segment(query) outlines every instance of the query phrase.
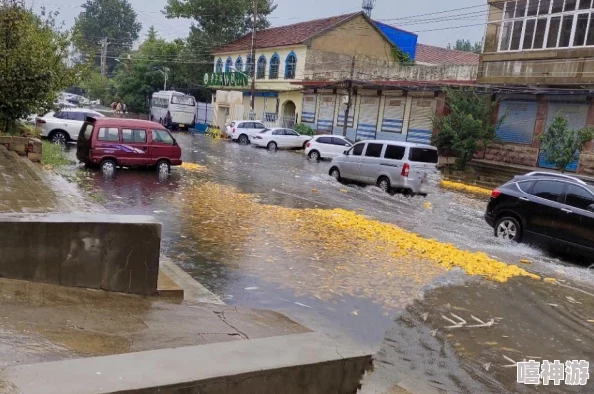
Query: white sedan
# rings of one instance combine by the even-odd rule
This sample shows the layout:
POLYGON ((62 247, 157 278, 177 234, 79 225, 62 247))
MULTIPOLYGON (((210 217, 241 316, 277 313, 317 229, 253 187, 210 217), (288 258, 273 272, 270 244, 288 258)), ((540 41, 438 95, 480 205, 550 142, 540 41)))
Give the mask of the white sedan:
POLYGON ((304 148, 306 143, 313 137, 302 135, 293 130, 284 128, 270 128, 251 136, 250 139, 251 144, 258 147, 265 147, 271 150, 281 149, 284 148, 289 149, 304 148))

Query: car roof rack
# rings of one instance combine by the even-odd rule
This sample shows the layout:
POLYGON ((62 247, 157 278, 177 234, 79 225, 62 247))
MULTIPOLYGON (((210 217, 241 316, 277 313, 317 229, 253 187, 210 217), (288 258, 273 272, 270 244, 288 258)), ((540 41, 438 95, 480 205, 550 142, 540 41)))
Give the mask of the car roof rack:
POLYGON ((543 176, 557 178, 561 178, 571 180, 576 182, 582 185, 587 186, 587 183, 578 178, 571 176, 563 174, 560 174, 542 171, 535 171, 527 174, 524 176, 543 176))

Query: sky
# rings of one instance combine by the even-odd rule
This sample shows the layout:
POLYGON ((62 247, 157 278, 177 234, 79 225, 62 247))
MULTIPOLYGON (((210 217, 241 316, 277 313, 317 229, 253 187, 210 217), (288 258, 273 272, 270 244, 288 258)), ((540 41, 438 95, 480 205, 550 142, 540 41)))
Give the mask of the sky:
MULTIPOLYGON (((453 1, 433 0, 377 0, 372 16, 375 19, 418 34, 418 42, 421 43, 444 47, 460 38, 476 41, 482 40, 488 0, 457 0, 453 1), (457 11, 440 12, 463 8, 457 11)), ((357 11, 361 9, 362 0, 276 0, 277 8, 269 19, 273 27, 357 11)), ((168 20, 161 12, 167 4, 167 0, 129 0, 137 12, 139 21, 143 24, 143 32, 139 39, 143 39, 149 26, 154 25, 159 35, 168 40, 186 36, 192 21, 183 19, 168 20)), ((68 27, 74 23, 74 19, 81 11, 82 0, 30 0, 26 3, 32 4, 36 7, 44 6, 49 10, 60 12, 60 17, 68 27)))

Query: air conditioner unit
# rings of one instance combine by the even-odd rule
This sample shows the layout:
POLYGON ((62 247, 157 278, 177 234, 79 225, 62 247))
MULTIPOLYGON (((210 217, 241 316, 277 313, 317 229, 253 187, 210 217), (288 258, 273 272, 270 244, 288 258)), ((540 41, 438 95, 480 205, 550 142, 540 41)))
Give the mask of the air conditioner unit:
POLYGON ((343 96, 342 101, 343 104, 349 104, 349 97, 347 96, 343 96))

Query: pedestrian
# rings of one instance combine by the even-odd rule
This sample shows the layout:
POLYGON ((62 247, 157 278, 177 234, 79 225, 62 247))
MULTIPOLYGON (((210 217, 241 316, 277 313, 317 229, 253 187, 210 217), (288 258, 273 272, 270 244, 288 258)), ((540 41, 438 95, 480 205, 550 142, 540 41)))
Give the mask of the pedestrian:
POLYGON ((124 114, 127 113, 127 106, 124 102, 122 105, 122 109, 124 114))
POLYGON ((112 111, 114 111, 115 112, 117 104, 115 101, 111 103, 111 107, 112 111))
POLYGON ((117 114, 121 113, 122 107, 121 103, 118 102, 116 108, 116 112, 117 114))

